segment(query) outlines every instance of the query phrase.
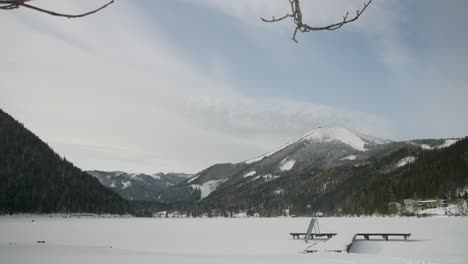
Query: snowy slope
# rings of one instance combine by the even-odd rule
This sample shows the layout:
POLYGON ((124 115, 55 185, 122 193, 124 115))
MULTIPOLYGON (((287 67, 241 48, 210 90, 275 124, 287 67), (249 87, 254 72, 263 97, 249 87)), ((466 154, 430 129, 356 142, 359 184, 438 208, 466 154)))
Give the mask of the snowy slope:
POLYGON ((390 140, 380 139, 375 137, 357 133, 345 128, 317 128, 298 139, 294 141, 284 145, 272 151, 250 160, 245 161, 245 163, 250 164, 257 162, 269 157, 294 144, 299 142, 308 143, 320 143, 339 142, 347 145, 358 151, 367 151, 366 144, 372 144, 377 145, 382 144, 386 144, 391 142, 390 140))
POLYGON ((179 201, 178 197, 184 197, 197 200, 208 197, 212 192, 203 192, 202 197, 195 198, 193 190, 223 189, 248 184, 258 184, 270 182, 287 175, 306 174, 313 170, 320 170, 348 164, 366 158, 367 153, 376 146, 390 142, 389 140, 385 140, 357 133, 345 128, 317 128, 301 137, 259 157, 239 163, 216 164, 198 173, 190 179, 162 193, 161 200, 165 202, 179 201), (205 184, 216 183, 212 181, 216 181, 217 186, 204 188, 205 184))
MULTIPOLYGON (((180 201, 193 202, 203 199, 207 201, 221 199, 228 194, 245 193, 253 193, 262 190, 262 186, 272 183, 272 186, 278 183, 289 187, 288 176, 293 183, 296 178, 302 175, 317 175, 326 170, 339 168, 344 166, 355 167, 362 167, 404 149, 413 148, 420 148, 424 144, 432 148, 453 144, 452 140, 430 140, 432 139, 396 142, 358 133, 346 128, 327 128, 318 128, 297 139, 261 156, 239 163, 230 163, 216 164, 198 173, 192 178, 166 190, 162 193, 161 200, 168 203, 180 201)), ((398 154, 390 159, 384 159, 381 170, 388 172, 415 161, 415 157, 408 157, 398 154)), ((316 179, 318 188, 324 190, 338 183, 340 179, 327 178, 316 179)), ((263 192, 274 194, 275 188, 263 192)))
MULTIPOLYGON (((432 144, 422 143, 416 145, 419 145, 422 149, 427 150, 432 150, 441 149, 449 147, 459 141, 459 139, 446 139, 442 140, 432 140, 440 143, 436 144, 432 144), (439 142, 442 141, 442 143, 439 142)), ((412 142, 411 142, 409 143, 416 144, 412 142)))
POLYGON ((366 151, 365 144, 382 144, 387 143, 387 140, 378 139, 370 136, 366 136, 361 134, 356 133, 348 129, 344 128, 319 128, 309 133, 300 139, 302 141, 317 142, 331 142, 335 141, 343 143, 348 145, 357 150, 362 151, 366 151))
POLYGON ((412 163, 416 161, 416 157, 412 156, 408 156, 408 157, 403 158, 400 160, 398 162, 396 166, 398 167, 402 167, 408 164, 412 163))
POLYGON ((204 199, 206 197, 212 192, 216 190, 221 184, 227 180, 228 179, 222 179, 218 180, 211 180, 204 183, 200 185, 199 184, 195 184, 191 185, 193 189, 201 190, 200 191, 200 199, 204 199))

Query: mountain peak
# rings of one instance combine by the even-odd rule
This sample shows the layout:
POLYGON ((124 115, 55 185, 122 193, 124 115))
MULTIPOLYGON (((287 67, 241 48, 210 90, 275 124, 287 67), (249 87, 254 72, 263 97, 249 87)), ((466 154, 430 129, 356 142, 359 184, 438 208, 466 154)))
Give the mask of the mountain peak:
POLYGON ((355 149, 361 151, 366 151, 365 144, 383 144, 390 143, 390 140, 380 139, 375 137, 357 133, 351 130, 346 128, 334 127, 319 127, 306 134, 300 138, 296 140, 286 144, 280 147, 275 150, 250 160, 244 161, 244 163, 249 164, 255 163, 276 153, 295 143, 300 142, 305 142, 309 143, 316 142, 340 142, 350 146, 355 149))
POLYGON ((355 149, 361 151, 366 151, 365 144, 382 144, 389 143, 390 141, 358 133, 346 128, 334 127, 320 127, 308 133, 298 140, 304 142, 329 142, 338 141, 345 144, 350 146, 355 149))

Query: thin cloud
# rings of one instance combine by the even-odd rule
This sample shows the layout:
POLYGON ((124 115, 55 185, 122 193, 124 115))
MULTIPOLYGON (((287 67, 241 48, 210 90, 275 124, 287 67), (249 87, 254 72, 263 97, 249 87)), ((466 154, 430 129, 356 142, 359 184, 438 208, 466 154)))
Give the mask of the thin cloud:
MULTIPOLYGON (((299 136, 320 125, 345 126, 362 132, 380 136, 391 136, 390 121, 371 114, 314 103, 264 96, 251 97, 241 94, 229 80, 232 75, 227 67, 221 68, 216 77, 203 73, 175 49, 158 27, 147 20, 145 14, 128 2, 123 2, 98 15, 85 20, 60 22, 47 17, 20 13, 6 14, 0 18, 0 23, 9 27, 4 29, 7 38, 0 43, 1 49, 11 48, 0 63, 0 69, 3 74, 0 84, 1 93, 0 104, 4 107, 63 155, 85 169, 97 169, 139 171, 151 173, 158 171, 178 171, 195 172, 215 163, 244 160, 272 149, 299 136)), ((268 12, 276 13, 282 6, 272 5, 268 12)), ((223 58, 219 57, 212 65, 223 65, 223 58)), ((245 1, 247 8, 251 8, 254 1, 245 1)), ((260 3, 252 7, 260 9, 264 6, 260 3)), ((236 13, 243 14, 243 7, 236 13)))

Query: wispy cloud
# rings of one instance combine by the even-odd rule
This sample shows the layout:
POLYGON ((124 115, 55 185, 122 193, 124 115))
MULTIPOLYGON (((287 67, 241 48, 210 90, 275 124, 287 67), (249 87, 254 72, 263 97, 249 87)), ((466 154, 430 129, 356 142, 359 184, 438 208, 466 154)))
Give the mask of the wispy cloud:
MULTIPOLYGON (((410 65, 412 59, 410 55, 411 53, 401 39, 402 29, 409 20, 405 6, 400 0, 394 1, 374 0, 361 18, 356 22, 340 29, 352 31, 374 40, 375 49, 380 55, 381 62, 393 68, 410 65)), ((278 0, 274 1, 264 0, 250 1, 252 0, 240 0, 236 1, 224 0, 200 0, 195 3, 209 7, 218 9, 227 15, 234 17, 250 26, 273 30, 287 30, 291 31, 293 27, 292 21, 288 20, 278 22, 273 25, 269 23, 260 23, 260 17, 271 18, 272 16, 280 17, 290 12, 290 6, 288 0, 278 0)), ((350 17, 354 15, 356 10, 362 9, 367 0, 337 0, 331 1, 315 0, 301 1, 302 9, 304 17, 304 22, 312 25, 323 26, 341 21, 343 16, 348 12, 350 17)))
MULTIPOLYGON (((152 172, 172 170, 194 172, 217 162, 241 161, 258 155, 293 139, 320 125, 344 126, 366 133, 384 137, 393 135, 392 122, 379 116, 347 108, 266 95, 258 96, 246 95, 240 92, 222 53, 208 60, 203 71, 180 52, 154 22, 131 1, 121 1, 98 15, 82 20, 58 20, 46 16, 20 13, 10 13, 0 16, 0 24, 9 26, 4 29, 5 38, 0 43, 2 50, 10 50, 0 61, 1 105, 64 155, 85 169, 104 169, 152 172)), ((367 32, 377 37, 375 44, 382 48, 382 60, 390 65, 401 65, 411 59, 394 26, 392 7, 377 1, 363 19, 349 30, 367 32), (380 19, 389 24, 373 28, 372 23, 380 19)), ((242 21, 253 19, 258 25, 258 17, 283 13, 288 7, 287 1, 216 1, 204 0, 198 2, 237 17, 242 21)), ((304 5, 306 14, 315 14, 310 19, 318 23, 326 23, 340 19, 344 12, 361 8, 362 0, 350 1, 312 1, 304 5)), ((70 1, 71 5, 61 3, 61 8, 82 10, 79 1, 70 1)))

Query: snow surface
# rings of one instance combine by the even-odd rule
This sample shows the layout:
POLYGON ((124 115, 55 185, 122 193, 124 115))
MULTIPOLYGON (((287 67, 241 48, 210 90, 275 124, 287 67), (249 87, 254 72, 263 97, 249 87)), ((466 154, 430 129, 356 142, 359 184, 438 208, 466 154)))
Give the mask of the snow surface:
POLYGON ((253 176, 256 174, 256 171, 251 171, 245 174, 244 175, 243 177, 245 178, 253 176))
POLYGON ((442 144, 435 147, 438 149, 445 148, 450 146, 456 143, 459 140, 452 139, 448 139, 442 144))
POLYGON ((341 159, 342 160, 355 160, 357 156, 355 155, 350 155, 348 156, 347 156, 341 159))
POLYGON ((199 189, 201 192, 201 198, 199 199, 202 199, 206 197, 212 192, 217 189, 217 187, 226 181, 228 180, 226 179, 222 179, 218 180, 211 180, 204 183, 202 185, 196 184, 191 185, 192 188, 195 189, 199 189))
POLYGON ((362 232, 408 232, 413 233, 408 241, 391 238, 390 242, 377 239, 368 241, 360 240, 354 242, 350 253, 317 253, 305 254, 301 253, 306 247, 325 240, 314 240, 306 244, 303 240, 292 240, 289 232, 305 232, 311 218, 197 218, 181 219, 151 218, 50 218, 46 216, 2 216, 0 220, 0 264, 42 263, 55 264, 77 264, 90 263, 115 264, 132 263, 217 264, 221 263, 234 264, 266 263, 271 264, 298 263, 345 263, 382 264, 425 263, 462 264, 467 263, 468 253, 466 246, 468 235, 468 217, 402 218, 367 217, 355 218, 319 218, 321 232, 353 233, 362 232), (37 244, 38 240, 44 240, 45 244, 37 244))
POLYGON ((252 181, 255 180, 262 178, 266 181, 271 181, 277 178, 279 178, 279 176, 278 175, 266 174, 264 175, 259 175, 253 178, 252 181))
POLYGON ((150 175, 153 179, 160 180, 161 180, 161 177, 158 175, 150 175))
POLYGON ((408 164, 415 162, 416 158, 417 157, 412 156, 408 156, 408 157, 403 158, 397 162, 397 167, 402 167, 408 164))
POLYGON ((440 149, 448 147, 454 144, 459 140, 456 139, 446 139, 445 142, 439 145, 435 146, 431 146, 427 144, 421 144, 420 147, 426 150, 429 150, 440 149))
POLYGON ((341 232, 336 235, 330 239, 321 243, 318 243, 307 248, 309 250, 315 250, 319 252, 329 252, 346 251, 348 245, 352 244, 355 233, 356 232, 349 231, 347 232, 341 232))
POLYGON ((426 144, 422 144, 420 145, 422 149, 427 150, 432 150, 433 149, 430 145, 426 144))
POLYGON ((446 207, 443 207, 431 208, 418 211, 418 214, 437 215, 441 216, 446 215, 458 215, 465 214, 465 216, 468 212, 468 206, 465 200, 464 202, 463 202, 459 204, 451 204, 446 207))
POLYGON ((362 138, 355 133, 347 129, 343 128, 320 128, 322 129, 315 130, 310 133, 304 137, 303 137, 302 141, 317 142, 329 142, 338 141, 348 145, 357 150, 362 151, 367 151, 364 147, 366 143, 362 138))
POLYGON ((356 133, 359 137, 370 143, 378 145, 391 143, 392 141, 393 140, 384 139, 359 133, 356 133))
POLYGON ((287 158, 282 161, 281 160, 280 166, 280 170, 283 171, 287 171, 291 170, 294 165, 295 165, 296 161, 294 160, 287 160, 287 158))
POLYGON ((121 182, 123 186, 122 189, 124 189, 128 188, 132 185, 130 181, 123 181, 121 182))
POLYGON ((191 183, 192 182, 201 176, 199 175, 197 175, 193 177, 187 181, 187 183, 191 183))

